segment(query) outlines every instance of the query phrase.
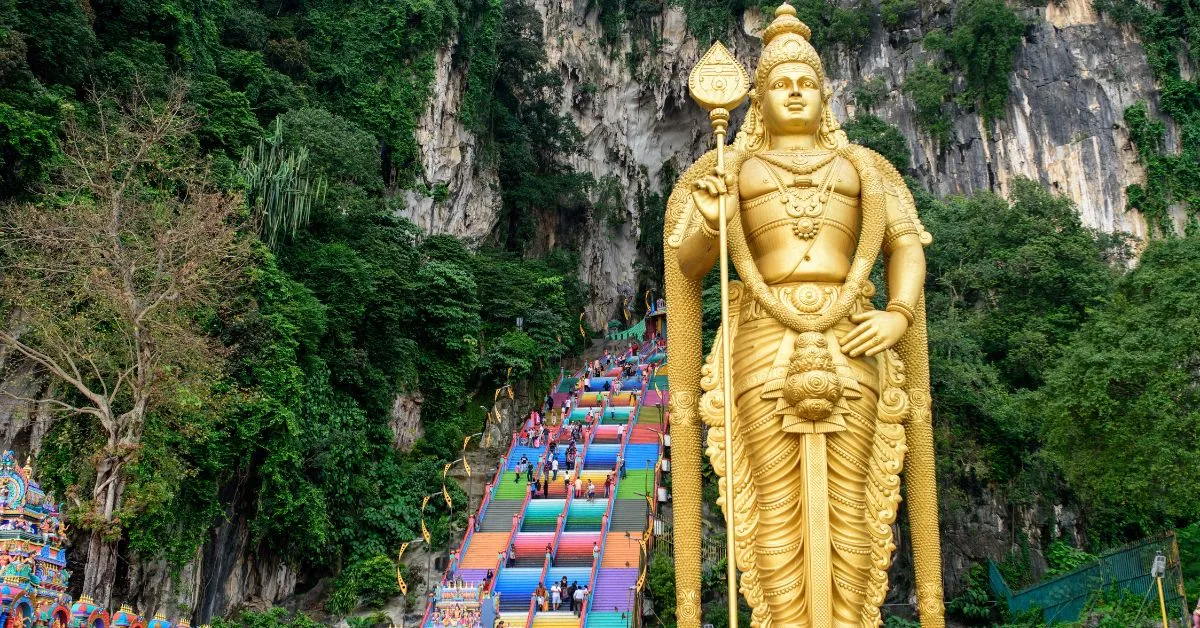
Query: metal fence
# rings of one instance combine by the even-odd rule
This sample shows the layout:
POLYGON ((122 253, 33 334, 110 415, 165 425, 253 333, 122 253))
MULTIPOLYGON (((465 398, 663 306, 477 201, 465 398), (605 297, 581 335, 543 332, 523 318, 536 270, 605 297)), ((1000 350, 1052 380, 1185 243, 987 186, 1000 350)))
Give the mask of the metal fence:
MULTIPOLYGON (((709 534, 703 536, 701 543, 701 561, 703 566, 708 567, 726 558, 726 544, 724 534, 709 534)), ((669 525, 665 525, 661 533, 656 536, 653 552, 655 555, 664 554, 669 557, 674 557, 673 529, 669 525)))
POLYGON ((998 598, 1007 602, 1010 612, 1014 614, 1024 613, 1040 608, 1047 624, 1077 621, 1089 600, 1097 591, 1114 590, 1139 597, 1149 594, 1156 597, 1149 589, 1155 585, 1150 570, 1156 554, 1161 551, 1167 558, 1167 566, 1163 581, 1164 595, 1169 616, 1186 621, 1188 616, 1175 534, 1171 532, 1141 540, 1105 554, 1095 562, 1063 575, 1044 581, 1015 593, 1008 587, 994 562, 989 561, 989 577, 991 588, 998 598))

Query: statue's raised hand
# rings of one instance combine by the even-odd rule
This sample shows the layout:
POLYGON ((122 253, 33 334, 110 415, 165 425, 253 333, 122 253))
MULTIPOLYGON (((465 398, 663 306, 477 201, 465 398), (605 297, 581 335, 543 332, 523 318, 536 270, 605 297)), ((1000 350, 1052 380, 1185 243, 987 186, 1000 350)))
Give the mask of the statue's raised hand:
POLYGON ((733 211, 734 196, 731 192, 737 186, 737 178, 735 174, 726 172, 722 169, 714 168, 711 174, 705 176, 696 181, 695 186, 696 190, 692 194, 692 199, 700 213, 705 219, 710 229, 716 232, 719 228, 719 198, 723 196, 726 198, 726 217, 733 211))

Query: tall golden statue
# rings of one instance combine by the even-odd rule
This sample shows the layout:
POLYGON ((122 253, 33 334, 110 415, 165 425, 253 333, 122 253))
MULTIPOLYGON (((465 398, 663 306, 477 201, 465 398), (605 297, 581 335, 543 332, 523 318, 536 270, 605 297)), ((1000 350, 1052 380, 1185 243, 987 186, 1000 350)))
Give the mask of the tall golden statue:
MULTIPOLYGON (((675 514, 676 584, 680 627, 699 627, 700 545, 700 437, 702 424, 709 426, 707 453, 721 480, 721 504, 735 532, 732 544, 741 592, 753 610, 752 625, 766 627, 879 627, 894 545, 892 530, 901 497, 899 473, 904 470, 916 570, 918 605, 923 626, 944 626, 923 288, 926 266, 922 247, 930 242, 903 179, 882 156, 850 143, 829 108, 830 91, 808 28, 785 3, 765 31, 748 114, 730 150, 706 153, 680 178, 669 200, 665 233, 675 514), (740 281, 729 282, 721 330, 710 356, 701 364, 700 282, 722 254, 725 241, 740 281), (880 252, 884 254, 888 305, 883 311, 873 309, 871 271, 880 252)), ((698 102, 709 110, 721 145, 727 112, 744 98, 744 71, 717 43, 693 73, 691 88, 698 102)))

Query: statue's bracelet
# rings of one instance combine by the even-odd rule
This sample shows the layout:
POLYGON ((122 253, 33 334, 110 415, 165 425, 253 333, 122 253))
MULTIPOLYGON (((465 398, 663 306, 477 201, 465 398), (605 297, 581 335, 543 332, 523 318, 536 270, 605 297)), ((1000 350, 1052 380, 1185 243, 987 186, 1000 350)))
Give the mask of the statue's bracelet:
POLYGON ((702 220, 700 228, 702 233, 707 237, 711 239, 715 239, 719 237, 719 231, 709 226, 707 220, 702 220))
POLYGON ((915 309, 901 301, 893 300, 888 302, 885 311, 901 313, 907 320, 910 325, 915 321, 915 309))

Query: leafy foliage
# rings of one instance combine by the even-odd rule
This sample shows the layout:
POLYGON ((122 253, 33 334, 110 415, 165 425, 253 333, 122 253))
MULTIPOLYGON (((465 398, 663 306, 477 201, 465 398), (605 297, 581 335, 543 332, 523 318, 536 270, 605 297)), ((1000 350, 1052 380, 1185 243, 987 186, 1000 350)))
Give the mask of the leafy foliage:
POLYGON ((1056 491, 1053 472, 1040 457, 1039 414, 1024 392, 1038 388, 1092 308, 1103 306, 1115 271, 1108 264, 1120 251, 1116 243, 1082 226, 1069 201, 1053 196, 1032 182, 1016 181, 1009 201, 986 193, 939 203, 918 190, 917 198, 923 220, 936 241, 927 250, 928 277, 926 296, 929 314, 931 366, 935 417, 944 432, 938 445, 941 471, 959 476, 960 480, 1009 483, 1015 499, 1031 498, 1034 490, 1046 496, 1056 491))
POLYGON ((851 142, 865 146, 879 152, 902 173, 910 167, 909 151, 904 137, 897 128, 889 124, 876 116, 869 114, 860 114, 844 124, 843 128, 851 142))
POLYGON ((232 619, 214 618, 211 624, 212 628, 317 628, 323 624, 315 621, 302 613, 298 613, 290 616, 287 609, 276 607, 263 612, 244 611, 232 619))
POLYGON ((1200 359, 1200 345, 1195 341, 1200 330, 1200 286, 1196 274, 1200 267, 1200 239, 1188 238, 1152 242, 1144 252, 1138 267, 1121 280, 1109 306, 1088 322, 1047 375, 1047 385, 1039 399, 1048 447, 1076 491, 1094 515, 1091 531, 1102 539, 1118 540, 1200 520, 1200 512, 1190 490, 1200 482, 1194 465, 1186 463, 1200 454, 1191 435, 1200 429, 1200 399, 1196 394, 1196 365, 1200 359))
POLYGON ((918 65, 906 78, 901 89, 912 99, 916 110, 916 120, 919 126, 940 142, 945 142, 950 139, 951 125, 946 112, 946 103, 951 91, 952 77, 946 73, 936 64, 927 62, 918 65))
POLYGON ((326 610, 337 616, 343 616, 361 606, 372 608, 379 608, 399 592, 396 576, 396 565, 387 555, 376 555, 356 562, 342 571, 335 580, 332 586, 332 591, 326 603, 326 610))
POLYGON ((1179 126, 1179 153, 1166 152, 1164 144, 1165 126, 1154 118, 1144 102, 1136 103, 1125 111, 1125 119, 1140 159, 1146 169, 1146 184, 1131 184, 1127 190, 1128 206, 1143 213, 1151 225, 1161 233, 1174 233, 1167 210, 1177 203, 1192 214, 1187 228, 1194 232, 1196 228, 1195 212, 1200 211, 1200 80, 1183 78, 1180 69, 1180 58, 1200 59, 1200 15, 1189 2, 1171 1, 1151 6, 1128 0, 1096 0, 1095 7, 1120 23, 1131 25, 1139 31, 1160 90, 1159 109, 1179 126))
POLYGON ((965 76, 967 89, 964 99, 975 103, 980 113, 987 119, 1001 116, 1008 91, 1008 78, 1012 71, 1014 56, 1021 43, 1024 32, 1024 23, 1003 0, 969 0, 956 6, 952 30, 946 34, 937 31, 926 37, 925 44, 927 48, 944 50, 954 65, 965 76))
POLYGON ((648 565, 647 584, 650 596, 654 604, 655 613, 665 625, 673 625, 676 614, 676 597, 674 564, 672 557, 665 553, 657 552, 648 565))

